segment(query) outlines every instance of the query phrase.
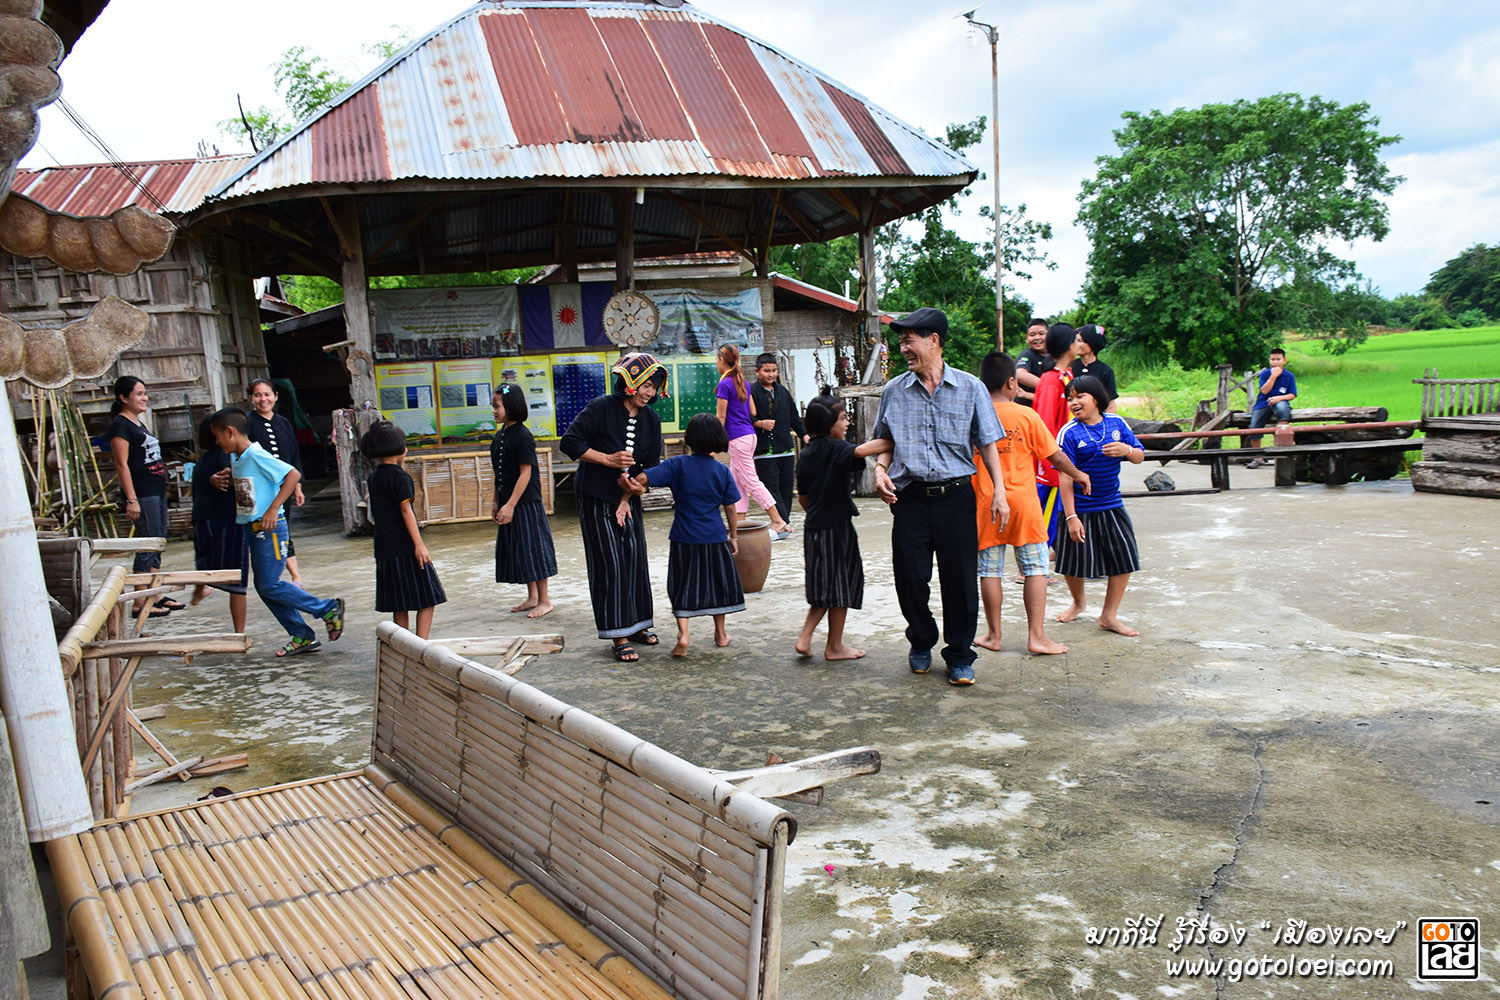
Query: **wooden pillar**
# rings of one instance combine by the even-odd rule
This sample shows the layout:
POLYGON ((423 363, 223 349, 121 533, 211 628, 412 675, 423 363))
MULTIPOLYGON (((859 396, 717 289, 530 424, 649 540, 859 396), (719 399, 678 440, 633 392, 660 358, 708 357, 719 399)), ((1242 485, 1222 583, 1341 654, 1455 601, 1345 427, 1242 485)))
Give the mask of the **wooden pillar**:
POLYGON ((632 289, 634 285, 633 262, 634 262, 633 193, 627 189, 619 189, 615 196, 616 266, 616 275, 615 286, 617 291, 632 289))
POLYGON ((1232 378, 1232 366, 1228 364, 1216 365, 1217 378, 1216 403, 1216 415, 1228 409, 1228 396, 1232 378))
POLYGON ((346 365, 350 373, 351 398, 356 409, 362 408, 367 401, 373 406, 378 399, 373 372, 373 336, 368 300, 368 280, 363 253, 362 237, 357 207, 352 197, 339 200, 335 215, 342 254, 341 280, 344 296, 344 310, 347 338, 354 342, 349 349, 346 365))
POLYGON ((563 202, 557 229, 557 255, 564 271, 564 280, 568 283, 579 283, 576 233, 572 218, 572 190, 564 190, 563 195, 563 202))
POLYGON ((874 198, 863 199, 860 206, 863 217, 860 221, 859 247, 860 310, 864 317, 864 328, 860 333, 856 355, 857 361, 863 365, 864 382, 871 385, 879 382, 878 350, 882 334, 879 316, 879 301, 875 261, 874 214, 874 198))

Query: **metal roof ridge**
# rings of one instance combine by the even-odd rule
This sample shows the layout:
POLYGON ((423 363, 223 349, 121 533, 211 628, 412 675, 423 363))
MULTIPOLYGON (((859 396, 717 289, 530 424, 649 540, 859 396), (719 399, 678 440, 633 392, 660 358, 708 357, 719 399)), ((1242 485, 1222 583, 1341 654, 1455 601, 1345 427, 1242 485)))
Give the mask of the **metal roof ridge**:
MULTIPOLYGON (((160 159, 144 159, 119 161, 126 167, 166 166, 176 164, 195 164, 249 157, 253 154, 239 153, 231 153, 200 157, 180 157, 160 159)), ((80 170, 105 168, 118 169, 116 162, 86 162, 88 163, 56 164, 45 166, 17 166, 17 173, 39 174, 44 172, 58 170, 80 170)))
POLYGON ((298 123, 276 141, 259 153, 239 171, 221 183, 204 197, 203 204, 214 201, 225 191, 254 170, 265 160, 308 130, 312 125, 352 98, 398 63, 403 61, 434 38, 468 17, 474 16, 486 9, 495 9, 503 5, 499 0, 480 0, 412 41, 409 45, 376 67, 349 87, 316 113, 298 123))

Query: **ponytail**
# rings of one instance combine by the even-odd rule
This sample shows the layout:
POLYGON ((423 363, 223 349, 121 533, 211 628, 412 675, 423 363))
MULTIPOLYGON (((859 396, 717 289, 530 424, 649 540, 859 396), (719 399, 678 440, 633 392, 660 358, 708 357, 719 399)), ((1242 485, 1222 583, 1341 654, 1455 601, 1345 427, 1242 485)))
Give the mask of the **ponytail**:
POLYGON ((718 353, 719 360, 729 367, 735 388, 736 398, 743 403, 748 399, 748 389, 740 363, 740 353, 738 348, 730 343, 720 347, 718 353))

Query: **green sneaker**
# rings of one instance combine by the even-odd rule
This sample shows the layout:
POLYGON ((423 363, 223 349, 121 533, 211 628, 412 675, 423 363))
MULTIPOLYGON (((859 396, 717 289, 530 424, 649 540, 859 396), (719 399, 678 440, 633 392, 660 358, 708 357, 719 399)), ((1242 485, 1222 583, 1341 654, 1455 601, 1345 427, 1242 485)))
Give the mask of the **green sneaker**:
POLYGON ((323 616, 327 629, 328 641, 334 641, 341 637, 344 625, 345 601, 341 598, 336 598, 334 608, 323 616))

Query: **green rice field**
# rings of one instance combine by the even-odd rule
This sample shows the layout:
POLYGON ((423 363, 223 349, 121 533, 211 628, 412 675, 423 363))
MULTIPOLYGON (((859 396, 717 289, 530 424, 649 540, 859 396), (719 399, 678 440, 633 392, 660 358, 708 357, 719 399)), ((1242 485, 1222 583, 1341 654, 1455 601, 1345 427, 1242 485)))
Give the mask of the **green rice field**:
MULTIPOLYGON (((1419 419, 1422 387, 1411 383, 1431 367, 1443 378, 1500 377, 1500 325, 1478 328, 1390 333, 1372 336, 1366 342, 1343 355, 1327 354, 1312 342, 1288 343, 1288 366, 1298 381, 1298 395, 1293 407, 1340 406, 1386 406, 1391 420, 1419 419)), ((1213 396, 1217 375, 1207 370, 1186 371, 1172 364, 1120 382, 1120 395, 1142 397, 1143 402, 1121 407, 1128 416, 1158 419, 1190 419, 1196 400, 1213 396)), ((1243 406, 1243 395, 1230 402, 1243 406)))

